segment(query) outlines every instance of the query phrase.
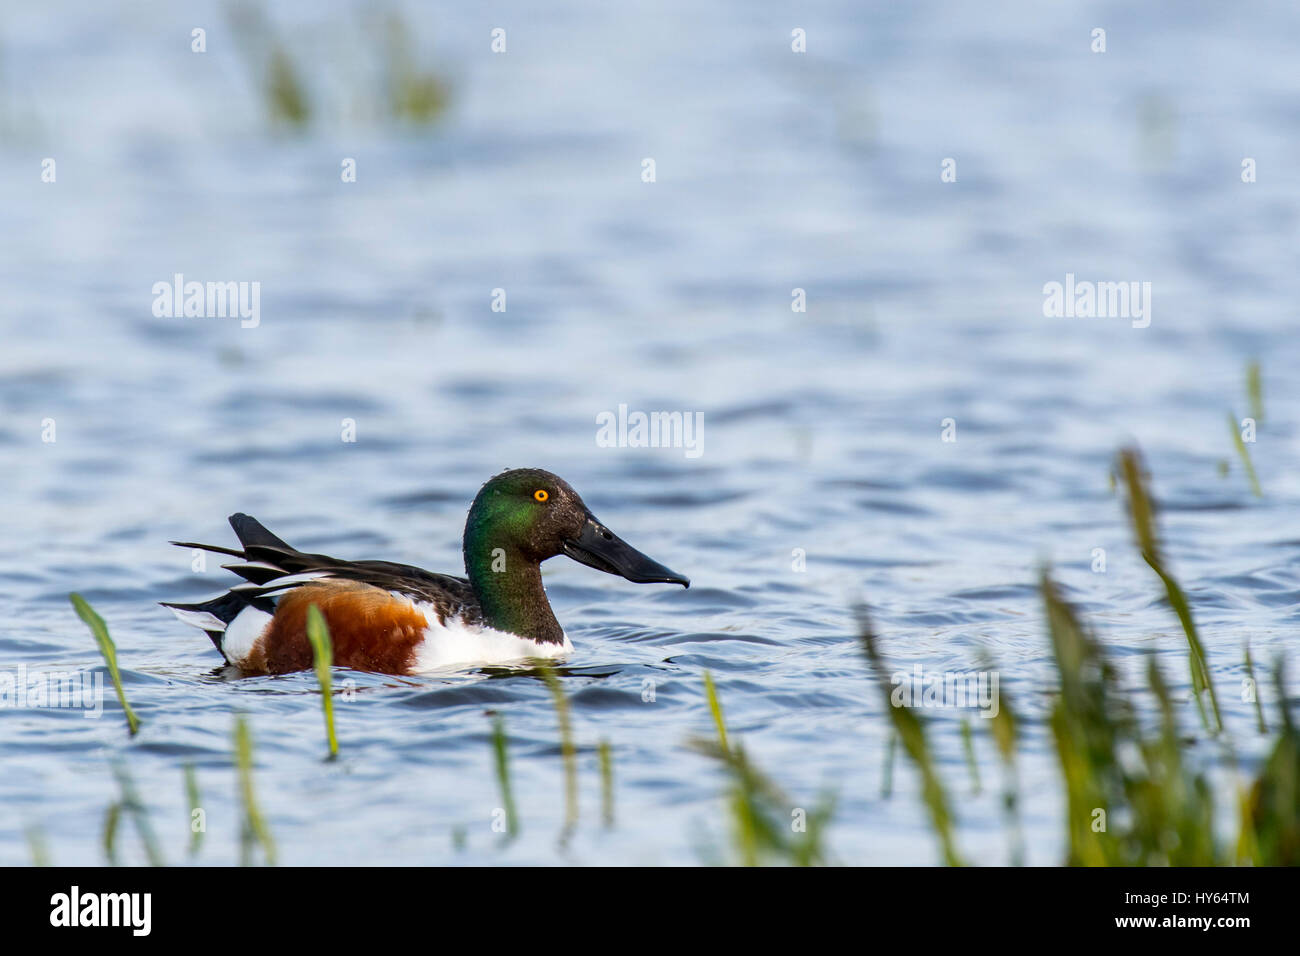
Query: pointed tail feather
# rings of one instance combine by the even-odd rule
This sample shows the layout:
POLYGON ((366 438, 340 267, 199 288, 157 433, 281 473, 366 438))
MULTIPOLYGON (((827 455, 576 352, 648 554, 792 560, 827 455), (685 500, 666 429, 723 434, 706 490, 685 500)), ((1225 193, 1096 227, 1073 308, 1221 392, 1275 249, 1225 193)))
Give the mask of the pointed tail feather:
POLYGON ((277 555, 288 558, 299 554, 296 550, 268 530, 252 517, 242 513, 236 513, 228 518, 244 550, 184 541, 171 541, 174 545, 228 555, 239 559, 243 563, 222 565, 245 579, 247 583, 238 585, 215 599, 194 603, 158 602, 168 608, 183 622, 204 631, 225 657, 223 644, 228 626, 249 606, 268 615, 274 614, 274 597, 285 587, 290 587, 301 581, 276 564, 277 555))
POLYGON ((201 543, 178 541, 173 540, 168 542, 175 546, 197 549, 234 556, 242 559, 246 556, 243 551, 228 548, 220 546, 206 545, 201 543))
POLYGON ((297 550, 273 534, 255 519, 248 515, 241 513, 237 513, 229 516, 228 521, 245 549, 251 546, 267 546, 292 553, 297 550))
POLYGON ((171 609, 178 619, 205 632, 217 648, 221 651, 221 639, 228 624, 246 607, 251 603, 244 595, 228 592, 216 598, 205 602, 187 604, 168 602, 159 602, 161 606, 171 609))

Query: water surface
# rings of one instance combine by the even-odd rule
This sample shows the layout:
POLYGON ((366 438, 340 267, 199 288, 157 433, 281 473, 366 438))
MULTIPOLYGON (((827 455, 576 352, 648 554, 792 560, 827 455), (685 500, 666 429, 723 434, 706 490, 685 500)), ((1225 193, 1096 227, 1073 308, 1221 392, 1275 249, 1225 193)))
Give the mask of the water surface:
MULTIPOLYGON (((1146 651, 1158 652, 1194 729, 1182 633, 1129 537, 1108 473, 1115 448, 1135 440, 1149 456, 1171 563, 1192 598, 1228 722, 1250 767, 1262 749, 1241 690, 1244 641, 1262 665, 1295 644, 1300 575, 1296 230, 1300 222, 1293 44, 1300 17, 1292 4, 910 4, 875 10, 840 0, 801 10, 727 3, 404 10, 418 56, 452 81, 452 107, 431 130, 355 115, 348 92, 369 82, 362 4, 278 4, 278 22, 323 110, 305 133, 270 130, 263 101, 217 5, 137 4, 129 14, 67 1, 11 10, 0 34, 0 206, 4 211, 0 461, 7 488, 0 548, 0 663, 9 670, 103 668, 66 595, 79 589, 109 621, 143 731, 130 742, 112 699, 102 720, 53 709, 0 709, 0 863, 28 862, 27 827, 43 830, 55 863, 96 863, 118 755, 144 795, 170 862, 182 862, 188 832, 181 766, 196 765, 209 825, 199 862, 238 861, 232 715, 247 714, 257 743, 257 791, 285 863, 695 863, 727 844, 723 776, 689 741, 711 732, 702 673, 713 672, 733 732, 801 807, 838 794, 830 845, 840 862, 929 864, 939 860, 910 768, 897 764, 892 797, 881 796, 888 723, 854 640, 853 603, 869 602, 888 658, 901 670, 971 670, 986 649, 1027 725, 1020 766, 1028 861, 1063 859, 1062 795, 1044 718, 1052 679, 1035 578, 1046 561, 1134 682, 1146 651), (342 757, 327 763, 314 677, 227 679, 209 642, 154 603, 214 595, 232 579, 211 560, 202 572, 168 538, 233 544, 224 516, 246 510, 299 548, 458 572, 464 510, 487 476, 525 465, 564 475, 613 530, 693 580, 691 590, 635 585, 557 558, 544 568, 550 597, 577 650, 563 675, 579 747, 581 821, 566 843, 559 737, 549 691, 535 675, 496 671, 413 679, 339 673, 356 691, 337 705, 342 757), (153 317, 151 287, 179 272, 193 279, 261 282, 261 321, 153 317), (1153 283, 1152 320, 1044 318, 1042 286, 1065 278, 1153 283), (704 413, 703 451, 600 447, 595 420, 618 407, 704 413), (1268 411, 1251 450, 1266 496, 1256 501, 1233 453, 1226 417, 1248 415, 1242 369, 1261 359, 1268 411), (523 832, 508 843, 490 828, 498 796, 489 735, 494 714, 506 720, 523 832), (616 825, 601 825, 597 744, 613 749, 616 825), (491 26, 508 28, 508 54, 489 52, 491 26), (194 25, 208 26, 208 53, 189 52, 194 25), (790 52, 792 28, 807 30, 808 53, 790 52), (57 183, 40 182, 43 157, 57 159, 57 183), (1097 25, 1108 29, 1107 53, 1088 49, 1097 25), (342 158, 357 159, 357 182, 340 182, 342 158), (1258 182, 1241 182, 1242 158, 1257 160, 1258 182)), ((995 753, 977 715, 941 709, 928 725, 957 806, 961 850, 981 864, 1007 861, 995 753), (963 715, 973 722, 985 790, 972 795, 960 741, 963 715)))

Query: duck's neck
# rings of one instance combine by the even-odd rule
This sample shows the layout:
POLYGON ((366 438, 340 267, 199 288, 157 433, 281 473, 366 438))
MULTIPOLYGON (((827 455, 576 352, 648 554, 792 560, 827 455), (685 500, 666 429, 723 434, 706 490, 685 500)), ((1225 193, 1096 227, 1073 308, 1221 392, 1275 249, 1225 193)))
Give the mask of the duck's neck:
POLYGON ((464 550, 467 576, 478 598, 485 622, 494 629, 524 637, 540 643, 563 644, 564 633, 551 608, 543 586, 539 564, 512 550, 498 549, 482 546, 467 533, 464 550))

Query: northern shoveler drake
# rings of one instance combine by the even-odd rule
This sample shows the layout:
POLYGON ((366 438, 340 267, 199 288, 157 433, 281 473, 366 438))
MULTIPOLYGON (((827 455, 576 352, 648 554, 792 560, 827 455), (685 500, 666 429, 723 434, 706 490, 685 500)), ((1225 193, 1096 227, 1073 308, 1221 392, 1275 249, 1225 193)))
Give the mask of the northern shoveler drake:
POLYGON ((411 566, 375 560, 349 561, 296 550, 245 513, 228 518, 243 550, 186 542, 172 544, 235 556, 241 563, 222 565, 245 580, 217 598, 199 604, 165 604, 182 620, 206 632, 228 663, 249 674, 279 674, 311 668, 314 656, 305 630, 308 608, 316 604, 329 626, 335 665, 391 674, 413 674, 450 667, 567 655, 573 648, 548 603, 539 564, 561 553, 585 565, 641 583, 674 583, 689 587, 689 580, 631 547, 598 521, 569 483, 542 469, 515 469, 494 476, 481 488, 470 508, 462 538, 466 577, 433 573, 411 566))

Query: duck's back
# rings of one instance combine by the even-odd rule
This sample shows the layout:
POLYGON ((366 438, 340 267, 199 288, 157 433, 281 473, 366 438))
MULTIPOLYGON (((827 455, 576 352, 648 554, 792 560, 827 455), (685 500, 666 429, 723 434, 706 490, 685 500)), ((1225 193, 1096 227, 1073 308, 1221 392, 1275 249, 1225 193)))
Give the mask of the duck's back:
POLYGON ((176 543, 240 557, 243 563, 222 565, 245 579, 216 599, 198 604, 167 604, 181 619, 206 631, 228 662, 252 674, 279 674, 310 668, 315 660, 306 629, 308 608, 318 606, 329 628, 335 665, 393 674, 407 674, 470 661, 492 662, 509 650, 512 657, 528 656, 516 645, 524 639, 485 628, 479 601, 467 579, 385 561, 347 561, 294 549, 247 515, 237 514, 229 520, 244 547, 242 551, 187 542, 176 543))

